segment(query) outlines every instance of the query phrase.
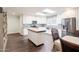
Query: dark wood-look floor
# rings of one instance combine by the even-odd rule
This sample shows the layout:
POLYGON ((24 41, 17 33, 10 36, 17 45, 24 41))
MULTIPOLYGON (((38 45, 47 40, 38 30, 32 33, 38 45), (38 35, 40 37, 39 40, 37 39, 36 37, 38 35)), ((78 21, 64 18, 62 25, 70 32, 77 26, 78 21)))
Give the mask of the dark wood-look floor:
POLYGON ((46 40, 45 39, 44 45, 40 46, 41 47, 36 47, 29 41, 27 36, 22 36, 19 34, 10 34, 12 35, 8 35, 8 40, 6 48, 6 52, 51 52, 53 49, 53 40, 50 39, 46 40))

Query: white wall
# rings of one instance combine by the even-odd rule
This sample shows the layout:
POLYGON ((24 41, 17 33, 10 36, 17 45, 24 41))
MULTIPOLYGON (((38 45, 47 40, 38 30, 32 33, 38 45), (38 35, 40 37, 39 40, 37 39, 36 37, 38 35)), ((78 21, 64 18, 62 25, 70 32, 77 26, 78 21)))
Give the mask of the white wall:
POLYGON ((75 17, 76 17, 75 10, 76 9, 68 9, 63 13, 60 15, 64 18, 75 17))
POLYGON ((20 20, 19 18, 20 22, 20 28, 19 26, 20 30, 20 34, 23 35, 23 15, 20 15, 20 20))
POLYGON ((7 34, 18 33, 20 32, 20 21, 18 16, 10 15, 8 15, 7 18, 7 25, 8 23, 7 30, 8 30, 7 34))
POLYGON ((76 8, 76 30, 79 30, 79 8, 76 8))
POLYGON ((65 18, 76 17, 75 10, 76 9, 68 9, 66 10, 62 13, 58 15, 57 16, 57 20, 60 25, 62 19, 65 18))
MULTIPOLYGON (((62 20, 65 18, 76 17, 76 10, 74 9, 68 9, 66 10, 62 13, 57 15, 57 24, 61 24, 62 20)), ((76 24, 76 26, 77 26, 77 25, 76 24)))

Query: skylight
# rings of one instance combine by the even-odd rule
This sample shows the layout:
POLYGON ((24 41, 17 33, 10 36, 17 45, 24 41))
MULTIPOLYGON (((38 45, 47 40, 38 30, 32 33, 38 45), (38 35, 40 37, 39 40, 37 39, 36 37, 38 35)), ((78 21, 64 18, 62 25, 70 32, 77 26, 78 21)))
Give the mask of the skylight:
POLYGON ((50 9, 46 9, 44 10, 43 11, 43 12, 48 13, 52 13, 56 12, 50 9))
POLYGON ((36 13, 36 15, 44 16, 48 16, 53 14, 54 13, 56 12, 50 9, 44 9, 43 11, 39 12, 36 13))

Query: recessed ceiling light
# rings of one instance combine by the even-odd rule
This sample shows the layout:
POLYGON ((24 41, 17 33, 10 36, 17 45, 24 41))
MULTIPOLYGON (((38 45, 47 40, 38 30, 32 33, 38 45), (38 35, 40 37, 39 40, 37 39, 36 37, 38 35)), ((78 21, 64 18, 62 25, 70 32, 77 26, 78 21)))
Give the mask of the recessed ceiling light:
POLYGON ((43 12, 48 13, 52 13, 56 12, 50 9, 46 9, 44 10, 43 11, 43 12))
POLYGON ((36 15, 46 16, 45 15, 45 14, 40 12, 36 13, 36 15))

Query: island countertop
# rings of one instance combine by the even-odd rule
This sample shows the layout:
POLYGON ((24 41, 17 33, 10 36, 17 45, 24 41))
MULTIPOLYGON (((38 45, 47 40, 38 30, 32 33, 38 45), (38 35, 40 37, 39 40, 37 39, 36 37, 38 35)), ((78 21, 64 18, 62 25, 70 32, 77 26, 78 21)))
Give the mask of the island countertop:
POLYGON ((33 27, 29 28, 28 29, 28 30, 32 30, 31 31, 39 33, 40 32, 45 32, 47 30, 45 28, 41 27, 37 28, 33 27))

